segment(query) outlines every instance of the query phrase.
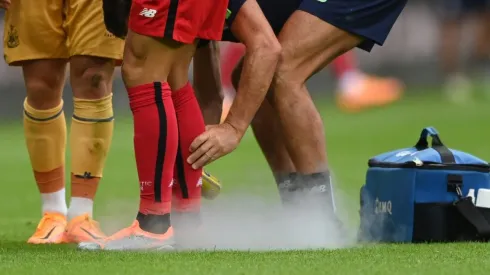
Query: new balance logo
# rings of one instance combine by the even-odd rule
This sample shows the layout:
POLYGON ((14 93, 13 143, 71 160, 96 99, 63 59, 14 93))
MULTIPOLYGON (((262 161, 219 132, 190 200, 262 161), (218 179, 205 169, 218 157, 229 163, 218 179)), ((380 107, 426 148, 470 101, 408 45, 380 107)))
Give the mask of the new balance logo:
POLYGON ((326 185, 320 185, 318 186, 313 186, 310 190, 311 193, 323 193, 328 191, 326 185))
POLYGON ((155 9, 151 9, 145 8, 138 14, 140 15, 148 18, 152 18, 155 17, 155 16, 157 12, 155 9))

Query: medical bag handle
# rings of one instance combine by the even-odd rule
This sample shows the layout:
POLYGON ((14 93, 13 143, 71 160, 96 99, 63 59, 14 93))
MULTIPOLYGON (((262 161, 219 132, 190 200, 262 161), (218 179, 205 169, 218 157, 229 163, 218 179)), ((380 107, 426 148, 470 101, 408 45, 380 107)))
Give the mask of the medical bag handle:
POLYGON ((429 148, 428 137, 430 136, 432 140, 430 147, 438 152, 441 158, 441 162, 444 164, 455 164, 456 162, 453 154, 442 142, 440 138, 437 130, 433 127, 425 127, 422 131, 419 139, 415 146, 416 150, 424 150, 429 148))

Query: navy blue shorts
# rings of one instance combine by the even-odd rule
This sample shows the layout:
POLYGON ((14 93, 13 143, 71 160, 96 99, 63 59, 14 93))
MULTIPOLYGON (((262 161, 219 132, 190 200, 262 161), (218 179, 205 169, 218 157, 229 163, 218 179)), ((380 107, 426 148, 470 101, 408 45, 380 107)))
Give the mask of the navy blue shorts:
MULTIPOLYGON (((408 0, 257 0, 258 3, 276 34, 278 34, 290 16, 297 10, 301 10, 311 14, 339 28, 362 37, 365 39, 358 47, 369 52, 375 44, 383 45, 390 31, 406 4, 408 0)), ((236 15, 245 0, 230 0, 229 10, 231 15, 236 15)), ((238 42, 229 29, 225 29, 222 41, 238 42)), ((230 20, 227 24, 231 25, 234 21, 230 20)))

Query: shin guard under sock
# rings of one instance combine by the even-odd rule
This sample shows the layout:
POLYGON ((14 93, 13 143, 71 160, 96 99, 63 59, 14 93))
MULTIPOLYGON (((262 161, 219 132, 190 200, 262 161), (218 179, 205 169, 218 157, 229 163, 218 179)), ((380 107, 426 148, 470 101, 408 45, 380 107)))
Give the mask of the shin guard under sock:
POLYGON ((171 93, 170 88, 167 83, 156 82, 128 88, 129 99, 134 121, 134 145, 137 168, 140 185, 140 207, 139 212, 144 215, 164 215, 170 213, 172 195, 173 173, 178 144, 178 135, 177 124, 174 107, 171 97, 171 93))

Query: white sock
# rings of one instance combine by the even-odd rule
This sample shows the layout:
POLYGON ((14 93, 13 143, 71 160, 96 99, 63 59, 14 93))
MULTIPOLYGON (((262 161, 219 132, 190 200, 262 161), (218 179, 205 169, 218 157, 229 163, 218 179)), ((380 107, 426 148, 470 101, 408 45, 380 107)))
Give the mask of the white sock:
POLYGON ((41 193, 42 207, 42 211, 43 213, 50 212, 54 212, 59 213, 63 215, 67 215, 67 210, 65 194, 65 187, 60 190, 52 193, 41 193))
POLYGON ((357 91, 356 89, 352 89, 353 86, 357 85, 364 75, 359 71, 357 70, 351 70, 353 71, 346 72, 341 76, 338 82, 338 84, 340 92, 347 94, 351 94, 357 91))
POLYGON ((88 214, 90 218, 91 216, 92 218, 93 210, 93 201, 92 199, 76 197, 72 197, 70 202, 70 206, 68 210, 68 215, 69 219, 71 219, 81 215, 88 214))

